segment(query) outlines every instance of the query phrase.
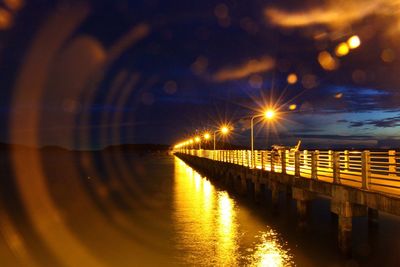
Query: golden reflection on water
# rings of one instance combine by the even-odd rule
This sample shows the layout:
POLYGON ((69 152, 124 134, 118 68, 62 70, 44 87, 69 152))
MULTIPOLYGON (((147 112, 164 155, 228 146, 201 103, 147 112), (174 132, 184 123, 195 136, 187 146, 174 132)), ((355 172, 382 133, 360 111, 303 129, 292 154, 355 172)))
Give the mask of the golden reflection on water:
POLYGON ((179 252, 177 263, 207 266, 213 265, 220 266, 236 266, 240 265, 253 266, 293 266, 292 256, 289 250, 279 238, 275 231, 266 225, 261 224, 262 231, 253 230, 255 222, 248 214, 244 223, 238 218, 241 211, 235 200, 231 198, 227 192, 217 189, 206 179, 202 177, 179 159, 175 159, 174 211, 174 221, 177 233, 175 242, 179 252))

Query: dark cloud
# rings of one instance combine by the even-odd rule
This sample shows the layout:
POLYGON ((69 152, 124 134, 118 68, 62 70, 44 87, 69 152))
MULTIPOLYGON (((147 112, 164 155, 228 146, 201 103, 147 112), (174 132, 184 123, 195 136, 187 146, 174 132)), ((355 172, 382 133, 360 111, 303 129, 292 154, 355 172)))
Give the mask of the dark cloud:
POLYGON ((379 128, 390 128, 400 126, 400 116, 394 116, 396 117, 392 117, 386 118, 373 120, 357 121, 350 121, 349 127, 361 127, 369 125, 372 126, 379 128))
POLYGON ((353 127, 361 127, 365 125, 365 122, 361 121, 357 122, 350 122, 350 125, 348 126, 353 127))

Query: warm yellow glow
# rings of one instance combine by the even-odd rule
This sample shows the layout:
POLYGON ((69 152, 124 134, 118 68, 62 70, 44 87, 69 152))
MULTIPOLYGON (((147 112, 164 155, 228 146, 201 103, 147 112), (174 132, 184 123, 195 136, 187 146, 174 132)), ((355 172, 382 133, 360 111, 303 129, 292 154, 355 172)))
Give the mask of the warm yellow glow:
POLYGON ((318 61, 320 64, 322 68, 329 71, 334 70, 338 67, 338 63, 336 59, 332 57, 330 53, 326 51, 323 51, 319 53, 318 57, 318 61))
POLYGON ((201 138, 198 136, 195 137, 195 142, 198 143, 201 141, 201 138))
POLYGON ((275 60, 269 57, 263 57, 259 59, 251 59, 247 61, 240 65, 233 67, 227 67, 223 68, 215 73, 213 77, 214 81, 222 82, 230 80, 234 80, 246 77, 252 74, 262 73, 267 71, 273 69, 275 65, 275 60))
POLYGON ((207 140, 211 139, 210 138, 210 134, 209 133, 205 133, 204 135, 204 139, 207 140))
POLYGON ((294 266, 293 257, 285 243, 274 230, 263 226, 263 231, 259 230, 259 222, 254 220, 247 209, 240 209, 226 191, 222 191, 214 187, 212 183, 201 176, 176 157, 175 162, 175 181, 173 189, 174 195, 173 201, 174 209, 173 217, 177 231, 177 246, 188 252, 182 259, 183 265, 189 265, 195 262, 205 266, 294 266), (251 249, 243 251, 241 247, 244 241, 251 245, 251 249), (246 220, 241 224, 238 214, 238 210, 246 220))
POLYGON ((343 93, 337 93, 337 95, 336 93, 334 97, 337 99, 339 99, 343 97, 343 93))
POLYGON ((264 117, 269 120, 273 118, 275 115, 275 111, 271 109, 270 109, 266 111, 265 110, 264 117))
POLYGON ((195 141, 192 139, 190 139, 189 142, 191 144, 195 141))
POLYGON ((348 46, 350 49, 354 49, 360 46, 361 42, 359 37, 357 35, 353 35, 355 36, 350 37, 347 42, 348 46))
POLYGON ((294 73, 292 73, 288 75, 287 78, 287 82, 290 84, 295 84, 298 80, 297 75, 294 73))
POLYGON ((233 199, 231 199, 226 191, 218 192, 218 234, 217 238, 218 242, 218 247, 216 252, 219 257, 225 258, 224 263, 225 266, 237 266, 238 264, 236 257, 232 257, 232 254, 236 254, 237 242, 237 225, 235 222, 235 216, 234 203, 233 199))
POLYGON ((272 229, 268 231, 261 234, 260 243, 256 246, 255 251, 253 257, 253 261, 248 265, 253 266, 264 266, 273 267, 290 266, 294 266, 294 263, 292 257, 279 242, 277 235, 272 229))
POLYGON ((239 255, 237 249, 240 236, 237 229, 238 225, 234 200, 230 198, 228 193, 216 189, 211 182, 201 176, 176 158, 175 165, 175 175, 176 181, 174 184, 174 218, 177 222, 178 234, 180 238, 177 239, 179 247, 185 248, 191 256, 183 259, 184 265, 188 265, 193 262, 199 262, 206 266, 238 266, 239 255), (197 243, 193 247, 193 241, 197 243))
POLYGON ((340 57, 343 56, 347 55, 349 52, 349 47, 347 43, 343 42, 341 43, 337 46, 335 50, 335 54, 340 57))
POLYGON ((227 126, 222 126, 220 130, 222 134, 227 134, 229 131, 229 127, 227 126))
POLYGON ((297 105, 295 104, 291 104, 289 107, 290 110, 295 110, 297 107, 297 105))

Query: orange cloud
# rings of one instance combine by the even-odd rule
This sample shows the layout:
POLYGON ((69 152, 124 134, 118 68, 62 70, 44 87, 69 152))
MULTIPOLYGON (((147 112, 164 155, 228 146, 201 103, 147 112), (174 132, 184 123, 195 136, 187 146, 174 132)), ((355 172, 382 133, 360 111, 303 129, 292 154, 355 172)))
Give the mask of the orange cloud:
POLYGON ((253 59, 246 62, 241 65, 232 67, 227 67, 220 70, 216 72, 213 76, 213 80, 220 82, 224 81, 240 79, 248 76, 252 74, 257 73, 265 72, 272 69, 275 65, 274 59, 267 57, 263 57, 259 59, 253 59))
POLYGON ((273 24, 284 27, 300 27, 316 25, 325 25, 334 28, 340 28, 359 21, 368 16, 373 15, 398 15, 400 12, 400 0, 354 0, 350 1, 336 0, 327 0, 320 6, 309 9, 293 12, 271 7, 265 10, 265 15, 269 21, 273 24))

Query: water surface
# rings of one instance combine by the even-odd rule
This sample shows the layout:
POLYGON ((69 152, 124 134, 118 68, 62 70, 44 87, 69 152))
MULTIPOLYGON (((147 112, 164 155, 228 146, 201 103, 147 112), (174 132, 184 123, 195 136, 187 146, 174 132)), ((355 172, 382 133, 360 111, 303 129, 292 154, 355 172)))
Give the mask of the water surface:
POLYGON ((268 190, 264 192, 265 200, 256 206, 252 201, 237 196, 218 186, 207 177, 202 176, 176 157, 165 155, 142 155, 126 152, 71 152, 56 150, 49 150, 40 152, 23 151, 23 156, 37 157, 40 168, 29 161, 23 161, 18 170, 4 174, 0 211, 2 216, 0 227, 0 266, 73 266, 84 261, 86 266, 304 266, 396 266, 400 260, 399 219, 393 216, 381 214, 379 228, 369 229, 366 218, 354 218, 353 223, 353 255, 348 258, 341 255, 337 247, 337 220, 329 213, 329 201, 322 199, 312 202, 307 228, 298 228, 295 202, 284 194, 280 194, 279 213, 273 213, 268 190))

